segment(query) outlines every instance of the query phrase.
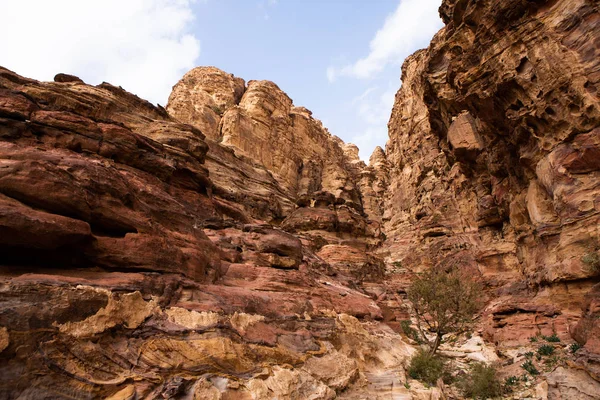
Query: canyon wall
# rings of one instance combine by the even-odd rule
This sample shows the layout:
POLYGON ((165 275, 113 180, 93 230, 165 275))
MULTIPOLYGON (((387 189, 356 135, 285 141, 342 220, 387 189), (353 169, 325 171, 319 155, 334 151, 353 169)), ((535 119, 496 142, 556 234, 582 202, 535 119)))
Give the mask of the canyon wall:
POLYGON ((407 58, 389 124, 389 140, 385 150, 377 147, 367 165, 358 159, 358 149, 330 134, 309 110, 298 106, 271 81, 246 81, 213 67, 198 67, 188 72, 175 86, 165 110, 110 84, 88 85, 72 75, 58 74, 53 82, 37 82, 0 67, 0 399, 108 398, 113 399, 412 399, 461 398, 457 389, 443 384, 429 389, 407 375, 405 366, 418 345, 401 327, 410 317, 405 291, 414 275, 429 268, 461 267, 486 284, 481 297, 483 306, 473 337, 458 336, 440 349, 462 371, 471 360, 498 363, 502 376, 520 375, 525 352, 536 349, 529 337, 557 334, 563 358, 513 397, 598 399, 600 375, 599 272, 600 196, 599 5, 592 0, 506 1, 445 0, 439 11, 446 25, 428 47, 407 58), (569 355, 566 346, 576 341, 584 347, 569 355))
MULTIPOLYGON (((332 194, 346 204, 361 210, 362 200, 357 185, 359 178, 357 171, 365 165, 359 160, 356 146, 346 145, 338 138, 330 134, 320 121, 313 118, 311 112, 305 108, 294 106, 291 99, 271 81, 249 81, 246 87, 243 80, 213 67, 199 67, 190 71, 175 85, 167 106, 168 112, 180 121, 196 126, 206 133, 209 140, 231 150, 236 157, 244 160, 243 164, 254 163, 266 169, 269 178, 257 176, 257 180, 274 179, 283 195, 276 198, 262 200, 269 212, 256 214, 264 218, 281 219, 293 209, 293 205, 298 197, 322 190, 332 194), (357 164, 362 164, 357 168, 351 168, 357 164)), ((236 163, 216 152, 209 152, 207 165, 213 174, 218 195, 235 197, 240 204, 240 195, 245 198, 254 196, 255 191, 246 186, 246 176, 242 175, 236 182, 225 175, 216 175, 225 169, 236 169, 236 163)), ((265 195, 273 195, 272 185, 268 185, 265 195)))
MULTIPOLYGON (((419 51, 408 58, 402 69, 402 87, 397 94, 389 125, 390 138, 386 150, 390 185, 384 196, 384 229, 387 239, 382 248, 389 257, 414 273, 427 268, 445 268, 457 265, 484 279, 488 304, 482 315, 484 337, 505 354, 527 344, 531 336, 556 334, 565 342, 576 338, 584 347, 575 363, 597 379, 600 374, 598 336, 598 259, 600 224, 600 55, 599 4, 594 1, 576 0, 572 1, 445 1, 440 11, 447 26, 436 35, 428 49, 419 51)), ((581 392, 575 398, 589 398, 581 392)))
MULTIPOLYGON (((53 82, 39 82, 0 68, 0 399, 110 398, 115 399, 167 398, 220 399, 330 399, 343 394, 373 397, 380 392, 411 393, 404 385, 404 362, 414 350, 399 334, 381 322, 384 313, 367 288, 376 291, 384 273, 383 261, 372 251, 383 240, 377 221, 371 223, 362 206, 359 188, 362 177, 356 149, 329 135, 307 110, 293 107, 289 98, 270 81, 238 86, 239 80, 213 68, 200 69, 188 73, 208 82, 214 73, 232 83, 213 90, 214 99, 223 99, 224 119, 216 119, 219 131, 237 128, 246 136, 254 133, 234 124, 239 119, 256 126, 256 134, 266 134, 262 147, 279 137, 297 144, 273 144, 243 153, 244 143, 226 144, 201 132, 210 128, 179 114, 177 120, 166 111, 108 83, 90 87, 74 76, 58 74, 53 82), (296 162, 290 170, 287 156, 296 162)), ((415 395, 430 393, 422 386, 411 389, 415 395)), ((191 98, 199 108, 204 97, 191 98)), ((254 141, 242 135, 239 140, 254 141)))

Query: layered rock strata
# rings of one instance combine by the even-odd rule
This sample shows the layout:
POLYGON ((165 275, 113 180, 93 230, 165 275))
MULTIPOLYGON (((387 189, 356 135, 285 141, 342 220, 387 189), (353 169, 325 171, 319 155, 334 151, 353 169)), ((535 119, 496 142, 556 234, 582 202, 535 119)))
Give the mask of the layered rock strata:
MULTIPOLYGON (((379 234, 370 229, 351 171, 336 172, 337 164, 325 165, 300 195, 297 186, 237 149, 206 138, 202 124, 183 124, 164 111, 109 83, 92 87, 73 77, 57 76, 56 82, 37 82, 0 68, 0 351, 0 399, 76 398, 149 399, 160 398, 323 399, 382 390, 372 382, 397 382, 395 391, 408 395, 410 391, 398 383, 405 380, 403 362, 414 351, 399 335, 381 322, 382 310, 360 283, 381 278, 382 260, 364 253, 379 242, 379 234)), ((339 164, 357 152, 321 130, 318 137, 336 146, 339 164)), ((214 93, 221 106, 239 107, 234 78, 230 97, 214 93)), ((305 110, 298 113, 296 124, 316 124, 305 110)), ((280 91, 272 95, 286 98, 280 91)))
MULTIPOLYGON (((583 346, 577 364, 598 380, 598 348, 592 333, 598 326, 589 317, 596 314, 598 278, 597 259, 600 228, 600 115, 599 7, 596 1, 528 1, 445 1, 440 11, 446 25, 434 38, 429 48, 411 55, 402 67, 403 84, 396 98, 389 125, 390 138, 385 153, 390 185, 384 197, 384 229, 387 239, 382 248, 397 263, 412 272, 455 265, 471 270, 487 283, 487 306, 482 315, 484 337, 503 353, 528 344, 530 336, 557 334, 562 341, 572 342, 574 338, 583 346)), ((591 398, 589 393, 571 393, 572 398, 591 398)))
POLYGON ((428 268, 464 267, 485 284, 476 335, 441 345, 441 351, 460 371, 473 361, 498 362, 502 376, 521 375, 526 352, 537 348, 529 337, 558 336, 557 361, 514 397, 598 399, 600 368, 599 322, 600 127, 598 40, 599 6, 591 0, 507 1, 444 0, 440 12, 446 25, 427 48, 407 58, 389 125, 390 139, 385 149, 376 148, 368 166, 358 159, 357 148, 331 135, 305 108, 299 107, 271 81, 244 81, 210 66, 191 70, 174 88, 165 111, 107 82, 93 87, 70 75, 58 74, 53 82, 40 82, 0 69, 0 399, 70 398, 152 399, 157 398, 207 399, 458 398, 461 393, 445 385, 427 389, 407 376, 404 368, 417 343, 403 333, 402 322, 410 318, 404 292, 415 274, 428 268), (567 345, 576 341, 582 348, 570 355, 567 345))
POLYGON ((305 108, 294 106, 291 99, 271 81, 249 81, 246 87, 243 80, 212 67, 199 67, 190 71, 175 85, 167 106, 168 113, 180 121, 194 125, 205 132, 210 142, 223 145, 208 153, 207 166, 213 173, 213 180, 219 195, 236 199, 240 203, 245 203, 242 198, 254 198, 259 204, 248 212, 261 218, 281 221, 292 209, 297 198, 319 191, 325 191, 358 207, 363 207, 358 185, 360 168, 350 168, 357 163, 364 165, 358 158, 358 149, 354 146, 347 146, 338 138, 330 134, 320 121, 313 118, 311 112, 305 108), (249 164, 255 164, 258 171, 246 173, 249 164))

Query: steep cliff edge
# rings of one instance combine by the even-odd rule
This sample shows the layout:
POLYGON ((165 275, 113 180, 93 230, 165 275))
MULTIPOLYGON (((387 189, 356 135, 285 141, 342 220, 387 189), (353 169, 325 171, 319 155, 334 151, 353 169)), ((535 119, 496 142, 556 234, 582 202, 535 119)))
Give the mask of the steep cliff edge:
MULTIPOLYGON (((390 139, 386 148, 390 184, 384 202, 385 252, 412 272, 458 264, 481 276, 487 284, 488 305, 482 316, 485 337, 503 354, 520 365, 515 348, 528 344, 530 336, 556 334, 565 342, 576 338, 584 348, 578 354, 578 365, 596 379, 600 376, 597 309, 598 300, 598 257, 600 225, 600 99, 599 5, 594 1, 445 1, 440 11, 447 26, 436 35, 428 49, 417 52, 406 61, 402 70, 403 85, 397 95, 389 125, 390 139)), ((565 398, 591 398, 592 394, 549 388, 565 398)))
MULTIPOLYGON (((237 158, 243 159, 243 165, 251 161, 269 171, 269 179, 276 180, 282 195, 262 200, 268 212, 263 213, 252 210, 258 217, 280 219, 289 214, 298 198, 322 190, 332 194, 346 204, 362 210, 362 203, 357 184, 359 179, 349 166, 359 163, 358 152, 327 131, 319 120, 313 118, 311 112, 305 108, 294 106, 291 99, 271 81, 249 81, 246 87, 243 80, 213 67, 199 67, 190 71, 175 85, 167 106, 168 112, 180 121, 196 126, 206 133, 209 140, 231 150, 237 158)), ((228 169, 230 174, 235 175, 238 163, 216 152, 209 152, 207 166, 213 171, 217 194, 228 196, 256 197, 256 192, 246 186, 246 179, 235 181, 226 173, 220 174, 220 170, 228 169)), ((266 194, 274 195, 270 187, 266 194)))
POLYGON ((110 398, 115 399, 157 398, 326 399, 387 391, 408 395, 403 363, 414 350, 398 334, 381 322, 383 312, 365 287, 382 279, 383 262, 370 251, 381 239, 368 222, 357 187, 359 181, 356 151, 325 132, 306 110, 293 108, 286 95, 269 82, 256 83, 256 94, 241 85, 250 105, 241 117, 271 128, 279 135, 307 141, 314 151, 297 160, 314 161, 315 170, 293 169, 298 175, 280 175, 286 169, 270 172, 256 153, 242 154, 238 148, 208 139, 197 126, 182 123, 163 110, 109 83, 90 87, 77 78, 58 74, 55 82, 38 82, 0 68, 0 362, 0 399, 110 398), (260 115, 254 120, 252 109, 270 109, 272 99, 282 99, 287 118, 260 115), (321 139, 336 159, 317 159, 321 139))

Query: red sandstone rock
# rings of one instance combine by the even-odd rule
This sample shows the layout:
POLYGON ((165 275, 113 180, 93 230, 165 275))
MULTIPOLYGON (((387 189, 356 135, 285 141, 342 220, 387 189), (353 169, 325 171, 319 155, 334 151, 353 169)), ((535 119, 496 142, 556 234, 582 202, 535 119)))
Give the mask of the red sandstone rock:
MULTIPOLYGON (((516 374, 530 336, 556 334, 566 346, 572 337, 585 347, 572 356, 557 348, 569 361, 542 376, 522 397, 597 398, 599 356, 597 274, 583 258, 598 249, 600 148, 596 30, 598 6, 586 0, 543 2, 514 1, 499 3, 445 0, 439 10, 446 24, 427 49, 413 54, 403 66, 403 85, 396 97, 386 149, 376 148, 367 167, 358 157, 358 149, 329 134, 309 110, 297 106, 271 81, 245 81, 210 66, 193 69, 176 85, 165 110, 106 82, 93 88, 70 75, 58 74, 53 82, 43 83, 0 69, 0 398, 255 398, 418 398, 442 396, 445 389, 405 388, 404 365, 413 350, 400 335, 401 321, 409 318, 405 294, 413 274, 431 267, 460 266, 485 282, 484 309, 479 321, 486 348, 495 347, 507 373, 516 374)), ((498 359, 469 351, 465 359, 498 359)), ((463 351, 444 350, 455 358, 463 351)))
MULTIPOLYGON (((584 269, 581 258, 598 244, 600 177, 596 159, 600 105, 598 101, 598 50, 589 44, 597 41, 598 4, 585 1, 526 2, 518 1, 496 3, 443 1, 440 11, 446 25, 434 38, 429 48, 412 54, 402 66, 402 87, 397 95, 389 126, 390 138, 385 153, 390 185, 383 200, 383 229, 387 239, 383 247, 406 268, 416 271, 435 266, 456 265, 478 272, 488 285, 490 302, 484 318, 486 337, 503 350, 527 345, 531 335, 557 333, 563 341, 570 341, 569 325, 580 318, 585 296, 595 281, 593 273, 584 269)), ((582 321, 577 340, 586 330, 582 321)))

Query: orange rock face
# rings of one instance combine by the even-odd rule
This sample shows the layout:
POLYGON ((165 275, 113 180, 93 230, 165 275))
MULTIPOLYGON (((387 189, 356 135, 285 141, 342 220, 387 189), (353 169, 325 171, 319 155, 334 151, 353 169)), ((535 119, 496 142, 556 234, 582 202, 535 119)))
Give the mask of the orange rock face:
MULTIPOLYGON (((271 81, 249 81, 247 87, 242 86, 244 81, 211 67, 198 67, 187 73, 174 89, 167 106, 169 113, 179 120, 202 128, 202 122, 210 119, 203 114, 209 112, 211 123, 207 137, 230 151, 228 155, 223 149, 208 153, 207 165, 211 171, 222 170, 212 177, 216 187, 225 195, 233 198, 237 196, 259 198, 259 193, 263 192, 260 201, 266 210, 247 210, 252 214, 262 218, 268 217, 281 218, 288 214, 298 196, 324 190, 351 203, 362 204, 358 185, 360 177, 350 166, 359 161, 357 152, 348 151, 340 139, 330 134, 320 121, 313 118, 310 110, 294 106, 291 99, 271 81), (239 170, 248 170, 248 164, 255 165, 256 171, 251 171, 248 177, 239 170), (256 190, 248 190, 247 185, 257 183, 256 190), (215 107, 219 107, 219 113, 212 112, 215 107), (223 99, 216 104, 214 98, 223 99)), ((235 202, 244 203, 239 197, 235 202)))
MULTIPOLYGON (((586 266, 585 258, 592 260, 598 250, 600 218, 600 172, 596 156, 600 146, 599 51, 592 43, 598 43, 598 3, 586 1, 525 2, 515 1, 498 3, 445 1, 440 11, 447 25, 436 35, 428 49, 413 54, 403 65, 403 85, 398 93, 389 125, 390 140, 386 149, 390 186, 385 196, 383 220, 387 241, 382 246, 390 251, 390 256, 412 271, 456 265, 470 269, 487 283, 489 304, 481 318, 486 339, 503 351, 527 344, 531 336, 557 334, 564 342, 575 339, 587 348, 595 348, 591 334, 597 323, 590 322, 594 307, 594 286, 598 281, 598 270, 586 266)), ((582 355, 579 361, 590 368, 597 356, 591 354, 587 362, 582 355)))

